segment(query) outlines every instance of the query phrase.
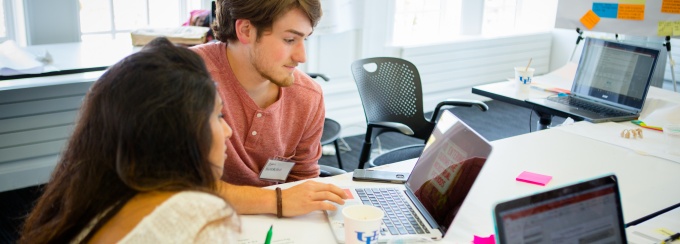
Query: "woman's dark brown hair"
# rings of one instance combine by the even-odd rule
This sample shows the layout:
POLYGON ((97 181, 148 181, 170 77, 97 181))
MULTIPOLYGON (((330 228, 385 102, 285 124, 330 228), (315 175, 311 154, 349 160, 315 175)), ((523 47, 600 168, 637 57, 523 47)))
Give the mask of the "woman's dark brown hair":
POLYGON ((216 39, 223 42, 233 41, 237 40, 235 25, 236 19, 248 19, 257 30, 257 37, 259 38, 263 32, 271 30, 273 22, 294 8, 300 9, 306 14, 310 21, 311 26, 315 27, 321 17, 322 13, 321 6, 319 0, 216 0, 216 19, 213 23, 212 28, 216 39))
POLYGON ((185 48, 177 47, 164 38, 157 38, 140 51, 127 57, 111 67, 94 83, 84 100, 74 131, 41 197, 25 222, 21 237, 21 243, 69 243, 94 219, 105 212, 92 232, 116 214, 127 201, 140 192, 193 190, 215 192, 216 179, 208 159, 212 137, 209 120, 214 108, 216 88, 201 58, 193 52, 185 48))

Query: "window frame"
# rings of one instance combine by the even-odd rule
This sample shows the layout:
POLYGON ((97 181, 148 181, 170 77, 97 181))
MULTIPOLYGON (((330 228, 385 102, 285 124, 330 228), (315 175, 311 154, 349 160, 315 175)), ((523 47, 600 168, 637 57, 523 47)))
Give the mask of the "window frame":
MULTIPOLYGON (((82 27, 78 27, 81 29, 81 38, 86 36, 95 35, 109 35, 111 39, 115 39, 117 35, 131 32, 134 30, 126 29, 117 29, 115 22, 115 16, 114 0, 108 0, 108 10, 110 18, 110 25, 109 30, 104 31, 86 32, 82 32, 82 27)), ((188 19, 190 14, 189 4, 193 0, 178 0, 179 8, 178 7, 180 24, 183 23, 183 20, 188 19)), ((150 7, 150 0, 144 0, 145 12, 145 16, 146 25, 150 25, 148 24, 151 23, 150 14, 151 9, 150 7)), ((204 9, 210 9, 212 1, 208 0, 201 0, 201 8, 204 9)))
POLYGON ((0 43, 9 40, 14 40, 15 35, 14 28, 14 16, 13 11, 14 13, 13 4, 13 0, 2 0, 3 8, 4 24, 5 32, 5 36, 0 36, 0 43))

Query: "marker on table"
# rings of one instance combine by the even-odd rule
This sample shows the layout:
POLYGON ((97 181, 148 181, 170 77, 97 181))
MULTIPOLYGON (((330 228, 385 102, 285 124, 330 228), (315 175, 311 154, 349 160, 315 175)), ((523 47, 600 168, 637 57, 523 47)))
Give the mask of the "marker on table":
POLYGON ((273 225, 271 225, 269 231, 267 233, 266 238, 264 243, 266 244, 270 244, 271 243, 272 233, 273 235, 272 228, 273 230, 273 225))

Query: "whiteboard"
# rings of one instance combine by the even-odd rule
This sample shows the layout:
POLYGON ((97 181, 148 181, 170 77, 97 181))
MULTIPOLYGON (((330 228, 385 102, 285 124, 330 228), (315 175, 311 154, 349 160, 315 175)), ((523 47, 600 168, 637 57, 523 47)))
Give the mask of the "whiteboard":
MULTIPOLYGON (((578 28, 585 30, 639 36, 680 36, 680 0, 599 0, 595 1, 591 0, 559 0, 556 18, 555 27, 559 28, 574 29, 578 28), (642 7, 640 4, 644 5, 644 12, 640 11, 636 13, 644 14, 642 20, 636 20, 626 19, 626 16, 620 19, 616 12, 631 4, 642 7), (581 20, 590 10, 598 15, 599 19, 592 29, 587 28, 581 20), (668 13, 662 12, 662 6, 668 13), (619 9, 615 8, 620 5, 619 9)), ((630 15, 631 10, 623 10, 617 13, 622 14, 627 11, 630 15)), ((632 16, 634 18, 643 16, 632 16)))

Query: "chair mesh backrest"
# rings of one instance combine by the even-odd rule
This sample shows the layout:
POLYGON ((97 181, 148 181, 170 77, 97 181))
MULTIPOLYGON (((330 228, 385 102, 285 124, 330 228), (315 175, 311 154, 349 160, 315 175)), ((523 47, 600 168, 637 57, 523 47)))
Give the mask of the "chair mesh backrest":
POLYGON ((351 68, 362 102, 367 122, 376 122, 380 121, 397 122, 408 125, 415 133, 415 137, 422 139, 427 139, 432 131, 432 126, 424 117, 420 76, 414 64, 402 59, 387 57, 360 59, 352 63, 351 68), (375 70, 370 69, 371 65, 375 70), (369 66, 369 70, 365 69, 369 66))

